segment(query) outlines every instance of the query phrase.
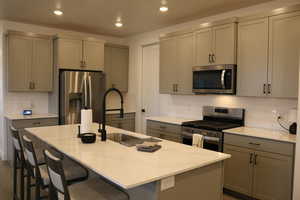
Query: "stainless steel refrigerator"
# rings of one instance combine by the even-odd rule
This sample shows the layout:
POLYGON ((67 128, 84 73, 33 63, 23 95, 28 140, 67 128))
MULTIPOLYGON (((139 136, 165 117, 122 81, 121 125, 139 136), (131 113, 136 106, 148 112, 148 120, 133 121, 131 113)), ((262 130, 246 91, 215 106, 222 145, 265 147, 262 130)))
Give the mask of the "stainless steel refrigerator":
POLYGON ((106 89, 105 82, 105 75, 103 72, 83 71, 60 70, 59 75, 59 124, 71 124, 80 123, 81 119, 81 109, 85 108, 89 109, 93 109, 93 122, 102 122, 102 100, 106 89))

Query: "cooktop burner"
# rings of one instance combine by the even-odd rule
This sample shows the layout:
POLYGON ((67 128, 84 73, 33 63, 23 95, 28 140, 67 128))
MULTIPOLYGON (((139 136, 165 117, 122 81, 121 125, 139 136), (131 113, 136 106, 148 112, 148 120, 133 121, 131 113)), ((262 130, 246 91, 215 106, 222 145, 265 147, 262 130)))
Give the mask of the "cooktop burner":
POLYGON ((234 123, 224 122, 216 121, 202 120, 199 120, 195 121, 184 122, 182 125, 182 126, 194 128, 203 129, 211 130, 220 131, 227 129, 233 128, 241 126, 240 124, 234 123))

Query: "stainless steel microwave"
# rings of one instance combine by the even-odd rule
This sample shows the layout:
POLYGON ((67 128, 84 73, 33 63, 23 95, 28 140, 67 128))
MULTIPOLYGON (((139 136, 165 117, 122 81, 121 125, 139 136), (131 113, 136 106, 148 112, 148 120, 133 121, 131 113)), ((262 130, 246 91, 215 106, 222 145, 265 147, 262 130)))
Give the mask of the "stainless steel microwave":
POLYGON ((235 94, 236 92, 236 72, 237 66, 233 64, 225 64, 223 65, 201 66, 199 66, 193 67, 193 92, 197 94, 235 94))

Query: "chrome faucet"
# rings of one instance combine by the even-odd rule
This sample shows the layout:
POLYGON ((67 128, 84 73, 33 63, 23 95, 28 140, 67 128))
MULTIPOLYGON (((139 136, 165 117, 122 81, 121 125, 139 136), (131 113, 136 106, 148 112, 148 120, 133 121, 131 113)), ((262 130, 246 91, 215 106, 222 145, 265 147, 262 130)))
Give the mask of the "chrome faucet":
POLYGON ((123 118, 124 116, 123 101, 123 97, 122 92, 115 88, 110 88, 104 93, 102 105, 102 123, 102 128, 101 125, 100 121, 99 123, 99 127, 98 132, 101 133, 101 141, 106 141, 107 136, 106 129, 106 112, 109 111, 120 111, 120 118, 123 118), (119 94, 121 101, 121 108, 117 109, 106 109, 106 98, 109 93, 114 91, 117 92, 119 94))

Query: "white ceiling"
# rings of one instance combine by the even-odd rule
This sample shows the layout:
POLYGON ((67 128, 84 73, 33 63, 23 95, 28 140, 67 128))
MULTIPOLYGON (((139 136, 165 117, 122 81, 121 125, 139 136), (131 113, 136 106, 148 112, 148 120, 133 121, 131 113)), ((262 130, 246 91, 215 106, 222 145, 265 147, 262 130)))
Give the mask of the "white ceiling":
POLYGON ((149 31, 195 19, 228 11, 266 2, 272 0, 168 0, 169 11, 166 13, 160 13, 159 8, 161 0, 0 0, 4 5, 0 7, 4 8, 3 17, 9 20, 49 26, 52 27, 68 29, 85 32, 118 36, 126 36, 149 31), (115 19, 120 16, 123 19, 124 27, 119 29, 114 26, 115 19), (53 15, 53 10, 60 7, 64 12, 64 16, 57 16, 53 15))

